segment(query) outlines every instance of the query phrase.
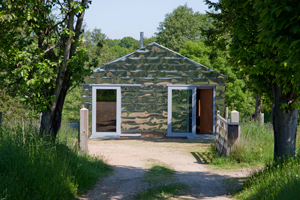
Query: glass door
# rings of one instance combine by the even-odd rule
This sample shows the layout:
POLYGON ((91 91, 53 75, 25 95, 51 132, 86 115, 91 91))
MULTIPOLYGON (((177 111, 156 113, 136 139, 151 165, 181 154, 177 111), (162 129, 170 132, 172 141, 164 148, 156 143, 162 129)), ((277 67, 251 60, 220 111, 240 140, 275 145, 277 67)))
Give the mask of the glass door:
POLYGON ((195 135, 196 131, 196 87, 190 86, 173 86, 168 88, 168 132, 167 136, 172 137, 183 137, 195 135))
POLYGON ((120 98, 120 87, 95 86, 93 88, 92 112, 92 138, 97 137, 101 137, 119 135, 120 133, 120 116, 121 108, 120 110, 121 105, 120 98))

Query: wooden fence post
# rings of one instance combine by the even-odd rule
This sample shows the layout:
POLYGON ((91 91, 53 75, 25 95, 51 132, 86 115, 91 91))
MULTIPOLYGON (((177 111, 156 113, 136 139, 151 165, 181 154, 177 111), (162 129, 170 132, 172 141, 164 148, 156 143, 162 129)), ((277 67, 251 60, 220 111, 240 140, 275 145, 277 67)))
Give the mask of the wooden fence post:
POLYGON ((231 114, 231 121, 232 122, 228 123, 228 143, 230 151, 231 151, 232 148, 236 143, 239 139, 240 135, 239 116, 239 112, 237 111, 232 111, 231 114))
POLYGON ((88 109, 84 108, 83 107, 80 111, 80 128, 79 141, 80 151, 85 152, 83 153, 88 153, 88 120, 88 109))
POLYGON ((228 117, 228 107, 225 107, 225 118, 227 121, 228 117))

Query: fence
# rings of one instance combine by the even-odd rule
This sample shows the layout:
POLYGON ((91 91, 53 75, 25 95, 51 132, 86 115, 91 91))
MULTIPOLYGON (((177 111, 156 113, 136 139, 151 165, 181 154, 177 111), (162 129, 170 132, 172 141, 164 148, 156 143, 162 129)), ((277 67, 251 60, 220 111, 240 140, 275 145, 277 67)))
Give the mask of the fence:
POLYGON ((240 134, 239 119, 239 113, 236 111, 232 111, 231 114, 231 119, 232 120, 228 119, 228 108, 226 108, 225 120, 221 115, 220 117, 220 111, 217 111, 217 115, 216 134, 216 149, 219 153, 221 155, 226 156, 230 155, 231 150, 236 143, 238 142, 240 134))

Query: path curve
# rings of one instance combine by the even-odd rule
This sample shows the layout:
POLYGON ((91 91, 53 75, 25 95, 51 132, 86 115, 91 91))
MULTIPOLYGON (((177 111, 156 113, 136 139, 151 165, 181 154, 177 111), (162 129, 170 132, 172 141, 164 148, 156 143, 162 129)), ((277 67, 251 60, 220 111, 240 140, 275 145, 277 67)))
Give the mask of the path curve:
POLYGON ((231 199, 230 192, 242 186, 237 181, 239 177, 247 177, 250 173, 251 169, 227 170, 214 170, 208 167, 206 162, 205 149, 211 144, 207 141, 176 139, 127 139, 123 140, 89 140, 89 154, 98 156, 113 167, 114 171, 112 175, 99 181, 94 188, 85 195, 79 198, 80 200, 94 199, 107 200, 132 199, 135 194, 147 189, 149 187, 143 180, 143 176, 146 170, 150 168, 152 164, 162 163, 167 165, 176 171, 178 181, 187 185, 190 187, 186 194, 174 199, 200 199, 223 200, 231 199))

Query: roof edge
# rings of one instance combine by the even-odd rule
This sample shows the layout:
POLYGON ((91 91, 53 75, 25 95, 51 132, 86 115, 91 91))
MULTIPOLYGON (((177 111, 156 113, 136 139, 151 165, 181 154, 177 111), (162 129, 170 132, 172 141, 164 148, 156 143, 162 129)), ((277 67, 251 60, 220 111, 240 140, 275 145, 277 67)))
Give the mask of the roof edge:
POLYGON ((149 44, 130 53, 119 58, 114 60, 99 67, 91 71, 95 72, 99 70, 107 65, 108 65, 121 60, 128 56, 132 55, 133 54, 139 50, 142 49, 144 49, 149 46, 155 45, 159 47, 172 52, 173 53, 174 53, 179 56, 191 62, 202 66, 208 69, 209 70, 211 70, 215 72, 224 77, 226 77, 225 75, 208 67, 190 59, 170 49, 155 42, 153 42, 149 44))

